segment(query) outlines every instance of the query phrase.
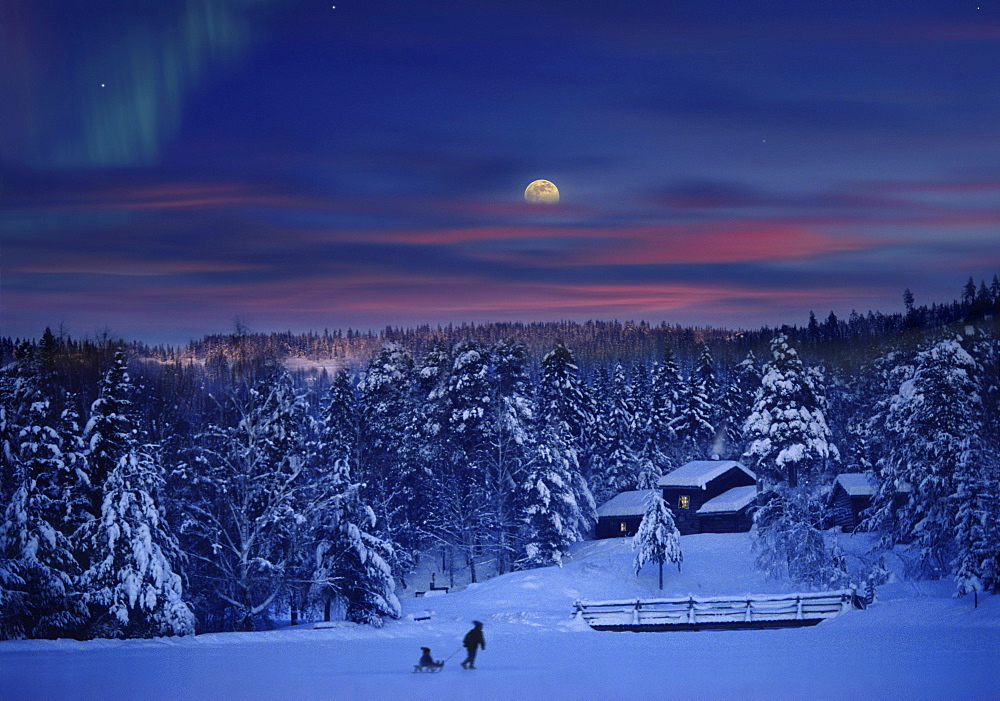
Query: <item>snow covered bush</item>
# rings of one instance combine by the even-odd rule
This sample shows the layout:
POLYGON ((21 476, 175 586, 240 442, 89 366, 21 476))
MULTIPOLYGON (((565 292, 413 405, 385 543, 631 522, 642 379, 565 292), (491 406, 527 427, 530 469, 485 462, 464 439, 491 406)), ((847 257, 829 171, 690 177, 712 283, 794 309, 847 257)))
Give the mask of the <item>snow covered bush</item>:
POLYGON ((824 513, 824 503, 803 489, 780 488, 760 495, 752 530, 752 543, 758 568, 772 579, 785 579, 816 588, 834 588, 845 586, 849 579, 843 559, 837 549, 828 544, 824 533, 820 528, 824 513))

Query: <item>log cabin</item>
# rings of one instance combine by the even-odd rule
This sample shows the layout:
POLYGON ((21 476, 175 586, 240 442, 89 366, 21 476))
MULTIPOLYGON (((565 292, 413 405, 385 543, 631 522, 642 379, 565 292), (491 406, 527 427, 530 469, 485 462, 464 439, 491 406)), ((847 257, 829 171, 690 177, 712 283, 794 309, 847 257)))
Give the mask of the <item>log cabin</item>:
POLYGON ((749 530, 749 512, 756 495, 756 475, 738 461, 724 460, 691 461, 660 478, 658 485, 662 490, 664 498, 674 515, 677 526, 682 535, 705 532, 730 532, 737 526, 743 531, 749 530), (700 515, 698 511, 711 501, 734 489, 754 486, 754 491, 743 490, 737 494, 728 495, 700 515))
POLYGON ((622 492, 603 504, 597 509, 598 521, 595 533, 595 538, 600 539, 635 536, 655 489, 622 492))

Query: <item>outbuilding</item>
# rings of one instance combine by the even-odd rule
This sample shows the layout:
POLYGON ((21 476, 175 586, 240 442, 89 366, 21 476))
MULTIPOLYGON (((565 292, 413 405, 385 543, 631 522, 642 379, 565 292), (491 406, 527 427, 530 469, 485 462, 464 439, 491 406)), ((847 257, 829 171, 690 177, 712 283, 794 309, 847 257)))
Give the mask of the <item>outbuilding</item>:
MULTIPOLYGON (((726 460, 709 460, 705 461, 692 461, 661 477, 658 483, 664 498, 674 515, 676 524, 681 534, 705 532, 717 532, 710 529, 721 523, 714 514, 732 513, 735 517, 736 512, 713 510, 704 514, 707 518, 705 525, 710 530, 704 530, 698 512, 707 503, 738 487, 756 487, 756 475, 738 461, 726 460)), ((727 508, 735 503, 743 503, 751 492, 745 490, 735 495, 730 495, 716 505, 726 504, 727 508)), ((746 503, 742 508, 750 509, 750 503, 746 503)), ((733 522, 744 522, 736 518, 733 522)))
POLYGON ((638 490, 622 492, 603 504, 597 509, 598 521, 595 532, 595 538, 600 539, 634 536, 637 531, 650 501, 656 490, 638 490))
MULTIPOLYGON (((840 526, 845 531, 860 531, 866 517, 865 511, 869 509, 878 487, 877 478, 871 473, 842 473, 836 477, 830 496, 829 510, 829 526, 840 526)), ((905 487, 897 490, 894 496, 894 506, 897 510, 904 505, 909 497, 909 489, 905 487)))
POLYGON ((869 473, 843 473, 836 477, 830 499, 830 526, 840 526, 844 531, 854 531, 862 522, 863 518, 862 513, 870 507, 872 498, 876 489, 876 482, 874 476, 869 473))

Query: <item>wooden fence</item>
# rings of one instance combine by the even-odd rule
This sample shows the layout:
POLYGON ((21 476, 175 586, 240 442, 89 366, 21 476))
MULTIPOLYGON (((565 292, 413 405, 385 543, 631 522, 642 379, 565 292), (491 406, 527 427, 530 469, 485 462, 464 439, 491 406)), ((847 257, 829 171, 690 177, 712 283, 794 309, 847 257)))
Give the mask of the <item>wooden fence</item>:
POLYGON ((738 597, 725 597, 586 602, 575 601, 575 616, 597 630, 642 632, 647 631, 730 629, 810 626, 838 615, 853 607, 863 608, 864 604, 853 589, 823 592, 777 595, 758 595, 738 597))

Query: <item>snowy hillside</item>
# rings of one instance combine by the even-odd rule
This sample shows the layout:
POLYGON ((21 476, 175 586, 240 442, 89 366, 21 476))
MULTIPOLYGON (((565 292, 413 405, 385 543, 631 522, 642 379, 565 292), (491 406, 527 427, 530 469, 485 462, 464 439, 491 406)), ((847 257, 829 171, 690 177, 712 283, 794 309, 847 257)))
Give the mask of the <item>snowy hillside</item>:
MULTIPOLYGON (((452 593, 416 598, 403 591, 404 618, 377 629, 349 624, 319 631, 306 626, 261 633, 224 633, 172 639, 124 641, 10 641, 0 643, 0 699, 102 698, 193 699, 211 698, 278 699, 640 698, 979 699, 1000 698, 1000 600, 986 596, 974 610, 971 597, 952 599, 953 583, 896 583, 881 587, 877 604, 809 628, 757 631, 642 633, 595 632, 571 620, 573 600, 658 597, 655 566, 634 578, 627 539, 580 543, 565 566, 508 574, 452 593), (440 675, 412 674, 421 646, 429 646, 438 659, 455 654, 473 619, 485 621, 486 650, 480 653, 477 671, 461 670, 462 652, 449 659, 440 675)), ((789 585, 765 580, 752 567, 747 534, 683 536, 684 570, 666 569, 663 596, 791 592, 789 585)), ((846 549, 864 550, 859 538, 844 537, 846 549)))

